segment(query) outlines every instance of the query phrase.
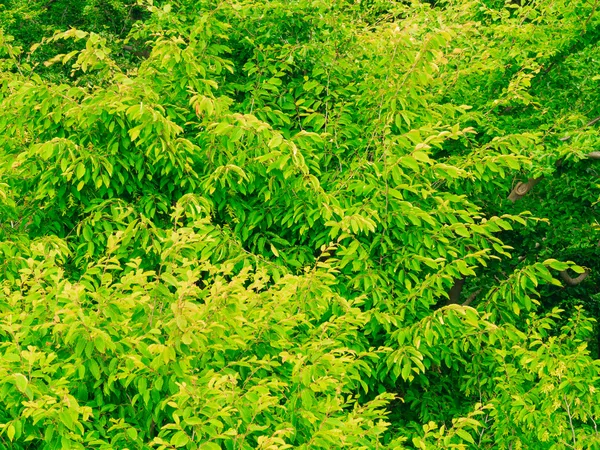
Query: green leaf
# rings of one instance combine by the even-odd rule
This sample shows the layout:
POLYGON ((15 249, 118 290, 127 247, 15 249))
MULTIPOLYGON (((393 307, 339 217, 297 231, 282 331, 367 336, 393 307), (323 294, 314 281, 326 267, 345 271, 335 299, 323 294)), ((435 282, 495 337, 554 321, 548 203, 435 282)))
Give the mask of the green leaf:
POLYGON ((457 225, 454 229, 457 235, 468 238, 469 237, 471 236, 467 228, 463 225, 457 225))
POLYGON ((96 348, 100 353, 104 353, 106 348, 106 345, 103 338, 101 336, 97 336, 94 340, 94 343, 96 348))
POLYGON ((6 432, 8 439, 12 442, 14 438, 15 434, 15 428, 12 423, 8 425, 6 432))
POLYGON ((29 383, 27 377, 24 375, 20 373, 16 373, 13 375, 15 379, 15 384, 17 388, 20 392, 25 392, 29 383))
POLYGON ((400 162, 402 165, 415 171, 419 171, 419 165, 415 158, 411 156, 405 156, 400 158, 400 162))
POLYGON ((521 314, 520 313, 520 307, 518 303, 516 302, 512 302, 512 306, 513 312, 517 315, 521 314))
POLYGON ((88 369, 89 369, 92 374, 96 379, 100 379, 101 374, 100 373, 100 369, 97 362, 96 363, 95 359, 90 359, 87 364, 88 369))
POLYGON ((77 179, 81 179, 85 174, 86 172, 85 167, 83 163, 79 163, 77 166, 76 171, 76 175, 77 179))
POLYGON ((412 154, 412 157, 418 161, 429 163, 431 162, 431 160, 427 154, 423 152, 418 151, 414 151, 412 154))
POLYGON ((283 141, 283 138, 281 134, 275 134, 271 140, 270 140, 268 145, 270 149, 271 148, 277 147, 281 145, 283 141))
POLYGON ((130 138, 131 141, 135 141, 139 136, 141 131, 144 127, 144 125, 139 125, 133 128, 132 128, 128 131, 130 138))
POLYGON ((170 441, 171 445, 175 446, 176 447, 182 447, 188 444, 189 440, 189 439, 186 433, 182 431, 178 431, 172 436, 170 441))
POLYGON ((130 439, 134 440, 134 441, 138 439, 138 432, 135 428, 131 428, 131 427, 126 430, 127 434, 130 438, 130 439))
POLYGON ((204 442, 199 445, 199 450, 221 450, 221 446, 213 442, 204 442))
POLYGON ((456 434, 464 440, 472 444, 476 443, 470 433, 465 430, 461 428, 457 428, 459 429, 456 429, 456 434))

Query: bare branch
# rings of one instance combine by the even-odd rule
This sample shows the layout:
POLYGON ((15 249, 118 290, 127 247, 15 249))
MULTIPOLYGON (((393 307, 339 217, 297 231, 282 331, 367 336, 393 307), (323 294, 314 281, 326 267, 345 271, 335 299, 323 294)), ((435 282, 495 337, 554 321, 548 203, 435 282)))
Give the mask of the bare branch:
POLYGON ((471 304, 472 302, 482 290, 483 289, 478 289, 478 290, 472 293, 462 304, 462 306, 467 306, 471 304))
POLYGON ((137 48, 131 45, 123 45, 122 48, 123 50, 131 53, 134 55, 139 57, 143 59, 148 58, 150 54, 150 49, 146 48, 137 48))
POLYGON ((447 302, 448 305, 453 304, 458 304, 464 283, 465 283, 466 277, 464 277, 460 279, 456 279, 454 284, 448 293, 449 298, 447 302))
POLYGON ((528 192, 532 190, 533 188, 543 177, 539 177, 537 178, 530 178, 526 183, 520 182, 515 186, 509 195, 508 199, 513 203, 525 196, 528 192))
POLYGON ((567 285, 571 286, 575 286, 579 284, 588 277, 590 271, 586 269, 585 272, 574 278, 573 278, 568 274, 567 270, 564 270, 559 273, 560 276, 567 285))

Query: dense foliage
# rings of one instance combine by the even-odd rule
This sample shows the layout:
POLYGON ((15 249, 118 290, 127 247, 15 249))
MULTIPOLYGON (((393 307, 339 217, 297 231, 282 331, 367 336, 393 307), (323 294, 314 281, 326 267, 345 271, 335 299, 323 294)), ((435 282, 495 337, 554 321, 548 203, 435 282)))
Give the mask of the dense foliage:
POLYGON ((599 154, 600 2, 577 0, 441 0, 433 2, 381 0, 175 0, 171 2, 114 0, 9 0, 0 6, 0 447, 12 449, 281 449, 600 448, 599 335, 594 318, 600 311, 597 161, 599 154))

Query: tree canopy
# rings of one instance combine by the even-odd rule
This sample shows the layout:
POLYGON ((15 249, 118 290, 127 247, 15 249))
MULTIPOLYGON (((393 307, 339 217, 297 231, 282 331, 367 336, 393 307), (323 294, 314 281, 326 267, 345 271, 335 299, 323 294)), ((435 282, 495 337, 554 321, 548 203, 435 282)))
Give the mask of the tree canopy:
POLYGON ((600 1, 573 0, 137 0, 5 0, 0 9, 0 447, 12 449, 479 449, 600 449, 600 334, 595 319, 600 313, 599 161, 600 157, 600 1))

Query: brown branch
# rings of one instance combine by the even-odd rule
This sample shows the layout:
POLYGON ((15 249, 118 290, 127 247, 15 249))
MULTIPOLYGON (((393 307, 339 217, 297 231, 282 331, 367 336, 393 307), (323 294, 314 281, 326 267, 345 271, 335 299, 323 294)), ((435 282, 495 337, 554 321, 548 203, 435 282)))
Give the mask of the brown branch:
POLYGON ((585 271, 578 276, 574 278, 573 278, 568 274, 567 270, 564 270, 559 273, 560 277, 564 280, 567 285, 571 286, 575 286, 579 284, 588 277, 590 271, 586 269, 585 271))
POLYGON ((585 22, 581 33, 583 35, 587 29, 587 27, 588 25, 595 13, 599 3, 599 0, 596 0, 593 6, 592 11, 585 22))
POLYGON ((146 48, 139 49, 131 45, 123 45, 122 48, 123 50, 131 53, 134 55, 139 57, 143 59, 148 58, 150 54, 150 49, 146 48))
POLYGON ((544 177, 539 177, 537 178, 530 178, 526 183, 520 182, 515 186, 507 198, 513 203, 525 196, 529 192, 533 189, 533 187, 544 177))
POLYGON ((483 289, 478 289, 478 290, 472 293, 462 304, 462 306, 467 306, 471 304, 472 302, 482 290, 483 289))
MULTIPOLYGON (((600 121, 600 116, 597 117, 593 119, 583 126, 575 130, 576 131, 580 131, 586 128, 591 126, 600 121)), ((567 136, 562 138, 559 138, 560 141, 566 141, 572 138, 572 135, 567 136)))
POLYGON ((593 119, 584 126, 587 127, 591 126, 600 121, 600 116, 597 117, 593 119))
MULTIPOLYGON (((529 193, 537 183, 539 183, 543 177, 536 178, 529 178, 527 182, 518 182, 509 195, 508 198, 513 203, 520 199, 529 193)), ((600 151, 595 151, 589 153, 586 155, 588 159, 596 160, 600 160, 600 151)), ((572 136, 569 136, 560 140, 565 140, 570 138, 572 136)), ((594 120, 596 121, 600 121, 600 117, 594 120)), ((557 164, 558 165, 562 164, 560 160, 557 164)))
POLYGON ((45 10, 49 10, 51 6, 55 3, 56 3, 57 0, 51 0, 47 2, 43 7, 45 10))
POLYGON ((552 68, 556 66, 557 62, 556 60, 554 61, 552 61, 541 73, 541 75, 546 75, 552 68))
MULTIPOLYGON (((530 192, 533 188, 543 177, 536 178, 529 178, 527 182, 519 182, 513 189, 507 198, 513 203, 520 199, 530 192)), ((586 157, 593 160, 600 160, 600 151, 595 151, 587 154, 586 157)), ((577 131, 592 125, 600 121, 600 116, 594 119, 587 124, 576 131, 577 131)), ((559 140, 565 141, 571 138, 573 136, 568 136, 559 140)), ((562 160, 557 161, 557 166, 560 166, 562 164, 562 160)))
POLYGON ((460 279, 456 279, 454 284, 451 288, 448 293, 449 298, 446 305, 454 304, 458 304, 464 283, 465 283, 466 277, 460 279))

